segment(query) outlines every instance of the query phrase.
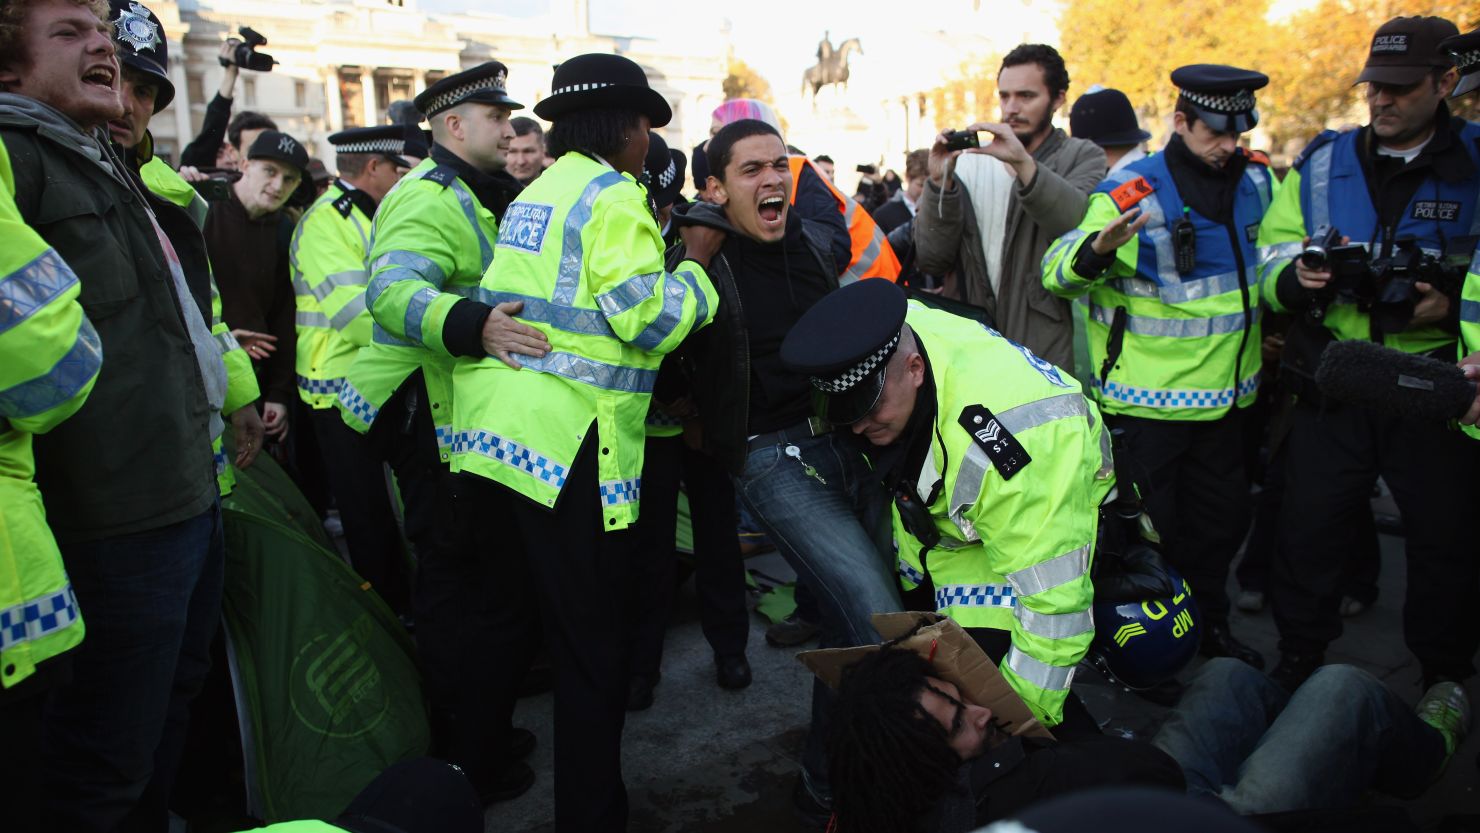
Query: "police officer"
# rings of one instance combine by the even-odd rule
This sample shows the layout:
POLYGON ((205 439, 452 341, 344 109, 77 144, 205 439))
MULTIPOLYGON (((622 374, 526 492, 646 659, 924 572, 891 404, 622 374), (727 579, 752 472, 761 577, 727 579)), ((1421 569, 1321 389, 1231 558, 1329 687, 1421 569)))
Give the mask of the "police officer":
POLYGON ((47 524, 41 495, 33 481, 32 433, 45 432, 69 417, 83 404, 98 375, 102 357, 98 336, 78 304, 79 279, 59 255, 23 221, 16 207, 9 155, 0 141, 0 236, 8 242, 0 252, 0 301, 12 312, 0 328, 0 611, 4 611, 0 637, 0 729, 9 750, 0 764, 0 778, 18 799, 8 802, 7 826, 21 833, 43 830, 41 807, 36 801, 41 717, 45 691, 68 678, 69 652, 84 639, 83 621, 57 545, 47 524))
MULTIPOLYGON (((1092 641, 1090 557, 1096 534, 1099 505, 1114 481, 1108 441, 1097 408, 1085 398, 1078 383, 1050 364, 974 321, 912 303, 889 281, 861 281, 822 297, 791 329, 781 347, 782 360, 793 371, 810 376, 820 417, 863 436, 873 445, 872 461, 894 496, 895 539, 899 546, 898 570, 907 589, 931 581, 937 609, 974 633, 1017 693, 1045 726, 1062 724, 1074 670, 1092 641)), ((1095 733, 1095 724, 1076 721, 1077 727, 1095 733)))
MULTIPOLYGON (((1471 260, 1462 290, 1459 307, 1459 352, 1461 363, 1475 366, 1470 372, 1473 378, 1480 378, 1480 241, 1477 241, 1477 248, 1471 260)), ((1452 36, 1441 43, 1441 47, 1449 51, 1455 62, 1459 78, 1451 98, 1457 98, 1480 88, 1480 28, 1465 34, 1452 36)), ((1475 427, 1474 408, 1463 429, 1472 437, 1480 440, 1480 428, 1475 427)))
MULTIPOLYGON (((634 565, 634 535, 627 530, 638 517, 646 416, 660 359, 713 317, 718 300, 704 268, 723 236, 712 230, 683 229, 691 257, 671 272, 664 268, 662 243, 645 188, 639 185, 650 129, 668 124, 672 109, 633 60, 610 54, 585 54, 559 64, 549 94, 535 112, 554 124, 547 138, 556 161, 509 208, 497 236, 498 255, 482 282, 483 297, 496 302, 523 302, 522 317, 548 339, 549 351, 515 360, 460 362, 455 369, 455 468, 482 483, 480 505, 508 496, 527 545, 526 565, 536 589, 557 674, 555 688, 555 803, 557 831, 621 831, 626 827, 627 803, 621 776, 620 743, 627 689, 628 604, 620 591, 634 565)), ((500 581, 493 607, 501 616, 530 591, 527 585, 500 581)), ((506 638, 495 664, 519 649, 506 638)))
POLYGON ((1325 345, 1335 340, 1370 339, 1402 351, 1453 360, 1456 352, 1456 302, 1443 287, 1420 281, 1402 302, 1380 306, 1356 301, 1364 287, 1334 284, 1329 266, 1316 268, 1300 255, 1304 241, 1332 228, 1376 261, 1393 255, 1399 241, 1409 238, 1428 252, 1441 252, 1449 239, 1477 232, 1477 190, 1480 186, 1480 127, 1451 116, 1443 100, 1455 87, 1457 74, 1439 42, 1457 31, 1451 22, 1435 17, 1399 17, 1385 23, 1375 34, 1359 83, 1365 83, 1371 123, 1359 129, 1319 134, 1300 154, 1260 229, 1261 261, 1265 263, 1264 300, 1274 310, 1295 314, 1281 365, 1298 398, 1287 442, 1286 489, 1279 551, 1271 588, 1282 658, 1273 676, 1291 691, 1322 662, 1326 646, 1341 634, 1340 579, 1347 556, 1343 533, 1379 475, 1390 486, 1404 519, 1409 570, 1404 619, 1404 638, 1422 666, 1426 685, 1469 677, 1480 636, 1480 622, 1468 614, 1480 568, 1465 520, 1477 501, 1475 446, 1448 425, 1401 419, 1325 400, 1309 381, 1325 345))
POLYGON ((343 423, 335 406, 346 372, 360 349, 370 344, 373 323, 365 302, 371 223, 379 203, 415 162, 405 157, 408 132, 401 126, 383 126, 347 130, 328 137, 335 150, 338 176, 306 212, 295 229, 288 255, 296 298, 296 374, 298 395, 308 409, 330 487, 342 520, 352 565, 396 612, 406 613, 410 595, 405 560, 379 457, 364 437, 343 423))
POLYGON ((508 115, 521 106, 505 93, 507 69, 494 60, 438 81, 415 99, 430 123, 434 140, 429 157, 412 169, 376 210, 365 269, 370 275, 364 298, 373 320, 370 343, 353 358, 337 400, 347 425, 365 433, 396 474, 405 507, 405 529, 416 550, 418 569, 413 601, 418 645, 433 711, 434 739, 444 757, 463 767, 485 800, 513 798, 532 785, 533 771, 517 760, 534 745, 531 733, 511 728, 510 718, 527 657, 499 665, 490 660, 492 632, 487 608, 491 581, 519 583, 519 577, 493 565, 485 528, 497 529, 502 545, 518 549, 500 515, 502 503, 481 507, 477 516, 457 506, 457 486, 448 469, 452 415, 451 371, 455 358, 508 353, 503 334, 527 333, 534 344, 539 333, 508 318, 518 303, 492 307, 476 298, 477 283, 492 260, 499 219, 519 187, 503 170, 503 155, 512 134, 508 115))
POLYGON ((218 487, 223 498, 233 492, 237 470, 249 467, 262 448, 263 425, 254 403, 261 396, 252 361, 223 320, 220 296, 200 234, 209 208, 205 199, 160 157, 155 155, 149 126, 153 115, 170 105, 175 93, 168 71, 168 43, 158 17, 150 9, 132 0, 110 0, 110 18, 121 71, 120 90, 124 106, 123 117, 108 123, 111 140, 123 149, 122 156, 150 192, 179 211, 155 205, 157 222, 168 235, 176 255, 193 286, 208 283, 211 332, 220 350, 227 373, 227 386, 222 412, 233 424, 236 454, 228 460, 221 433, 213 423, 212 447, 216 467, 218 487))
POLYGON ((1258 257, 1253 240, 1273 196, 1267 158, 1239 149, 1238 137, 1258 124, 1255 93, 1269 82, 1262 73, 1223 65, 1191 65, 1174 70, 1170 79, 1178 89, 1173 135, 1163 152, 1133 163, 1106 178, 1093 193, 1083 222, 1052 245, 1044 259, 1043 286, 1064 298, 1089 295, 1088 321, 1091 385, 1110 425, 1124 430, 1131 468, 1170 560, 1190 583, 1203 615, 1202 652, 1209 656, 1232 656, 1262 669, 1262 657, 1233 636, 1228 625, 1227 571, 1248 527, 1250 508, 1242 453, 1245 412, 1256 400, 1261 363, 1258 257))

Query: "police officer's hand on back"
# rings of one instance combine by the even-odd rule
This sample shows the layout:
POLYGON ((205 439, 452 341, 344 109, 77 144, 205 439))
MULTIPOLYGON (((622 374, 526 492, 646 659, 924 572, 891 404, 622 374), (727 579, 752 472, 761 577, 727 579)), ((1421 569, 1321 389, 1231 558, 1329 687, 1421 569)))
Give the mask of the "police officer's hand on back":
POLYGON ((502 302, 495 306, 486 320, 482 332, 482 344, 488 355, 495 357, 513 369, 520 369, 520 365, 513 355, 524 355, 540 358, 549 351, 549 342, 544 333, 512 317, 523 311, 524 302, 520 301, 502 302))

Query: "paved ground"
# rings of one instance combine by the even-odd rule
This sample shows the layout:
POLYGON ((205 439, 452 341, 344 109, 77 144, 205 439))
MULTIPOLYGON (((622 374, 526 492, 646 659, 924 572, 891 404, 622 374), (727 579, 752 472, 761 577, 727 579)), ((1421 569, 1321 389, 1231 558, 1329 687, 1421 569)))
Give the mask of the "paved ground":
MULTIPOLYGON (((756 682, 744 692, 723 691, 715 685, 711 655, 698 627, 692 586, 685 587, 669 634, 661 682, 653 709, 629 716, 624 742, 624 769, 629 791, 632 833, 728 833, 799 830, 787 809, 807 720, 809 675, 793 657, 793 651, 772 648, 763 641, 764 620, 754 616, 749 654, 756 682)), ((1348 621, 1345 634, 1327 656, 1330 661, 1350 662, 1376 675, 1411 703, 1419 698, 1419 672, 1401 641, 1401 604, 1404 575, 1400 540, 1384 535, 1381 597, 1375 607, 1348 621)), ((488 833, 542 833, 553 829, 550 695, 523 700, 516 720, 535 731, 541 743, 532 760, 538 779, 533 789, 516 801, 496 806, 486 815, 488 833)), ((1480 743, 1473 735, 1456 753, 1445 776, 1422 798, 1406 806, 1424 829, 1435 829, 1445 815, 1480 813, 1480 743)), ((1145 737, 1154 731, 1164 711, 1135 696, 1111 687, 1092 670, 1079 673, 1075 687, 1107 728, 1145 737)), ((1234 629, 1274 663, 1276 631, 1269 613, 1235 616, 1234 629)), ((790 575, 781 560, 773 555, 751 561, 770 575, 790 575)), ((1471 678, 1468 690, 1480 695, 1480 678, 1471 678)), ((1373 803, 1396 803, 1389 799, 1372 796, 1373 803)))

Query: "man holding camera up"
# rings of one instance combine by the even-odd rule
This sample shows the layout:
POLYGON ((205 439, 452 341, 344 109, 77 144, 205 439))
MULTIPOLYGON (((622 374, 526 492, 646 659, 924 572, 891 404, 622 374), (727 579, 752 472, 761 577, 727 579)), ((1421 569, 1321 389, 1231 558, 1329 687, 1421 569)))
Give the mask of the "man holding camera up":
POLYGON ((1204 618, 1201 649, 1205 655, 1234 657, 1262 669, 1261 656, 1234 638, 1228 627, 1227 570, 1247 530, 1250 507, 1242 455, 1243 413, 1255 401, 1261 365, 1257 257, 1253 238, 1271 201, 1272 180, 1264 157, 1240 150, 1237 138, 1258 123, 1255 93, 1269 82, 1262 73, 1222 65, 1191 65, 1173 70, 1170 81, 1179 88, 1172 137, 1164 152, 1135 162, 1107 178, 1091 197, 1088 212, 1078 228, 1057 240, 1044 259, 1043 285, 1062 298, 1089 294, 1090 381, 1111 427, 1124 430, 1131 467, 1170 560, 1190 583, 1204 618))
POLYGON ((1371 123, 1357 130, 1322 133, 1301 153, 1259 231, 1264 299, 1273 309, 1298 316, 1289 333, 1283 363, 1297 399, 1287 443, 1286 495, 1271 591, 1282 657, 1272 676, 1291 691, 1323 662, 1326 646, 1340 635, 1341 574, 1348 554, 1340 544, 1379 475, 1387 482, 1403 515, 1409 564, 1404 620, 1405 641, 1421 663, 1425 687, 1469 677, 1480 636, 1480 623, 1468 613, 1480 570, 1465 518, 1477 503, 1476 447, 1450 426, 1383 415, 1322 398, 1311 377, 1327 344, 1340 340, 1370 340, 1413 354, 1430 354, 1452 362, 1456 352, 1458 280, 1449 282, 1438 268, 1394 269, 1394 264, 1443 251, 1451 240, 1475 232, 1480 174, 1480 127, 1451 116, 1443 100, 1455 87, 1457 74, 1439 41, 1458 32, 1453 23, 1435 16, 1388 20, 1375 34, 1359 83, 1365 83, 1371 123), (1365 253, 1340 249, 1343 243, 1364 246, 1365 253))
POLYGON ((250 147, 257 136, 263 129, 277 129, 271 119, 259 113, 244 111, 231 119, 235 84, 241 69, 267 72, 277 62, 270 56, 256 51, 256 47, 266 45, 266 38, 248 27, 241 27, 240 33, 246 40, 230 37, 223 43, 217 60, 223 68, 223 76, 217 94, 208 105, 199 135, 181 151, 180 165, 198 168, 217 167, 235 169, 243 163, 245 150, 250 147))

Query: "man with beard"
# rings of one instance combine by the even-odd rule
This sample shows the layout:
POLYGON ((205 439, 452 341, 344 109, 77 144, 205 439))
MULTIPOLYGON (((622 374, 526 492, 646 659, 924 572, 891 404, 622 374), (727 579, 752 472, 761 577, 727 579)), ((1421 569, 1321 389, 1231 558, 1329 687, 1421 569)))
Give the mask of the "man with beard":
POLYGON ((1297 315, 1286 339, 1281 371, 1298 396, 1286 445, 1286 496, 1282 507, 1281 542, 1270 587, 1282 658, 1273 675, 1290 689, 1322 663, 1326 647, 1341 634, 1341 580, 1348 557, 1343 531, 1356 524, 1378 476, 1389 485, 1403 517, 1408 568, 1403 637, 1421 665, 1425 686, 1470 677, 1480 637, 1480 620, 1467 614, 1480 572, 1466 518, 1480 498, 1480 482, 1475 477, 1479 447, 1449 425, 1382 414, 1324 399, 1311 378, 1328 343, 1343 340, 1371 340, 1397 350, 1453 361, 1458 349, 1459 290, 1420 280, 1390 303, 1359 303, 1355 293, 1333 282, 1331 267, 1300 258, 1303 242, 1333 228, 1348 242, 1366 247, 1365 260, 1391 257, 1405 237, 1425 252, 1440 253, 1456 238, 1476 233, 1480 215, 1480 126, 1452 116, 1445 101, 1459 77, 1440 41, 1458 33, 1456 25, 1439 17, 1398 17, 1378 28, 1358 83, 1365 83, 1371 123, 1359 129, 1319 134, 1298 157, 1259 231, 1265 302, 1274 310, 1297 315))
MULTIPOLYGON (((41 773, 42 790, 17 800, 39 803, 50 830, 165 829, 169 799, 192 701, 209 667, 209 646, 219 618, 224 556, 210 441, 213 420, 223 405, 227 377, 207 323, 209 287, 190 284, 151 209, 152 200, 100 131, 109 121, 123 116, 107 4, 58 0, 7 2, 0 12, 0 137, 10 154, 19 214, 75 272, 81 282, 80 302, 98 338, 79 336, 55 378, 14 398, 32 409, 54 406, 86 386, 99 348, 107 360, 87 402, 72 418, 34 440, 37 483, 76 595, 47 612, 47 621, 61 621, 79 608, 87 610, 87 636, 74 652, 73 681, 51 693, 45 709, 41 755, 29 763, 41 773)), ((67 286, 55 271, 57 292, 67 286)))
POLYGON ((1052 125, 1052 116, 1065 102, 1070 79, 1061 56, 1047 44, 1024 44, 1012 50, 1004 59, 997 80, 1003 123, 975 123, 965 129, 978 132, 983 147, 965 152, 948 150, 944 131, 936 138, 929 155, 929 175, 915 220, 916 269, 929 275, 955 274, 956 285, 947 284, 946 293, 988 310, 1002 333, 1057 366, 1071 367, 1073 331, 1069 303, 1048 293, 1039 283, 1040 260, 1053 240, 1073 228, 1084 216, 1089 193, 1106 174, 1105 152, 1089 141, 1072 138, 1052 125))
POLYGON ((1262 668, 1262 658, 1230 634, 1226 575, 1249 522, 1248 482, 1241 455, 1244 413, 1256 398, 1261 360, 1258 254, 1252 242, 1271 200, 1272 181, 1265 157, 1238 149, 1238 136, 1258 123, 1254 92, 1269 83, 1263 74, 1227 66, 1194 64, 1172 71, 1171 81, 1180 91, 1174 115, 1175 132, 1163 153, 1134 162, 1097 187, 1081 224, 1055 242, 1044 262, 1042 286, 1065 299, 1089 294, 1088 331, 1093 389, 1110 426, 1123 430, 1133 473, 1170 560, 1191 585, 1204 617, 1202 652, 1209 656, 1231 656, 1262 668))

